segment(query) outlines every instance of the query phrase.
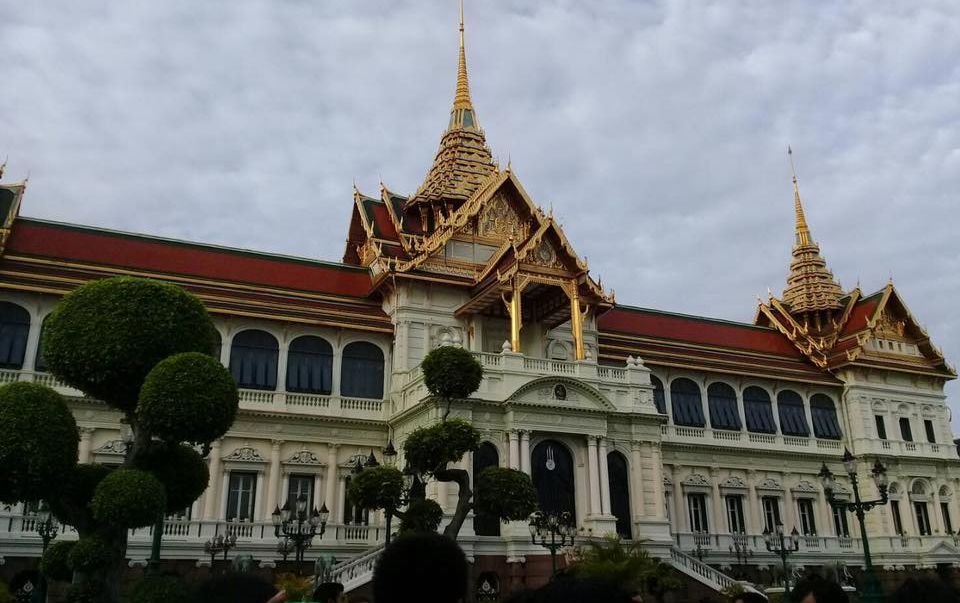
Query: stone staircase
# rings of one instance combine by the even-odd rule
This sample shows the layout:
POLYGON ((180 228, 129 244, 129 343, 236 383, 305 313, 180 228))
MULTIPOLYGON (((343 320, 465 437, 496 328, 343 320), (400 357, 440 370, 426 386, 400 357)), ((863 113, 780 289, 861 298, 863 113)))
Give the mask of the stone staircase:
POLYGON ((740 585, 747 591, 760 593, 751 584, 736 580, 684 552, 679 548, 673 545, 669 562, 678 571, 709 588, 719 593, 735 585, 740 585))
POLYGON ((384 549, 384 545, 381 544, 333 567, 330 574, 330 580, 344 585, 344 592, 348 593, 361 587, 371 582, 376 563, 384 549))

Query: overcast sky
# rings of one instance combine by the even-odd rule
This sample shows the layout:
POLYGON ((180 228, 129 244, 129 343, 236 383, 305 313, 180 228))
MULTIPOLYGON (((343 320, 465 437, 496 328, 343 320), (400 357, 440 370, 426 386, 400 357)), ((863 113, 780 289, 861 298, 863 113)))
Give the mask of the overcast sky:
MULTIPOLYGON (((758 295, 784 287, 793 236, 792 192, 785 146, 793 146, 808 222, 843 287, 877 291, 891 276, 913 310, 954 365, 960 360, 960 246, 957 242, 960 153, 960 4, 953 0, 916 2, 882 1, 687 2, 467 0, 467 50, 473 100, 488 142, 503 165, 509 160, 535 202, 554 208, 573 244, 622 303, 750 322, 758 295)), ((456 1, 284 0, 31 2, 0 0, 0 157, 9 156, 6 182, 31 174, 23 215, 339 261, 352 205, 351 184, 374 196, 380 179, 397 192, 413 193, 430 165, 452 103, 456 71, 457 11, 456 1)), ((960 387, 950 385, 954 415, 960 417, 960 387)))

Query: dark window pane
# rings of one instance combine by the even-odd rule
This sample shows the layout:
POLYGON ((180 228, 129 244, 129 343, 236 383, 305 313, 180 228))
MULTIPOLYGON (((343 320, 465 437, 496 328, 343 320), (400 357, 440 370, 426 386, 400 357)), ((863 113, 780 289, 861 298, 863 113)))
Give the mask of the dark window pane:
POLYGON ((319 337, 309 336, 296 338, 289 346, 287 367, 286 384, 287 391, 294 392, 325 394, 330 394, 332 389, 333 353, 332 346, 325 340, 319 337))
POLYGON ((901 437, 903 441, 912 442, 913 440, 911 427, 910 423, 909 418, 905 417, 901 417, 899 420, 899 424, 901 433, 901 437))
POLYGON ((661 380, 655 376, 651 376, 651 382, 654 387, 654 401, 657 411, 662 414, 666 413, 665 393, 663 384, 661 380))
POLYGON ((935 434, 933 423, 931 420, 924 420, 924 424, 927 440, 930 443, 936 443, 936 439, 935 434))
POLYGON ((671 398, 674 424, 684 426, 704 427, 705 423, 700 388, 693 381, 683 378, 674 380, 671 384, 671 398))
POLYGON ((354 342, 344 348, 341 371, 341 392, 342 396, 379 399, 383 398, 384 372, 384 358, 382 350, 377 346, 368 342, 354 342))
POLYGON ((30 325, 30 315, 25 309, 18 305, 8 302, 0 302, 0 368, 21 369, 23 365, 30 325))
MULTIPOLYGON (((496 448, 491 442, 483 442, 474 453, 473 460, 473 469, 475 484, 477 478, 483 470, 492 467, 499 467, 499 456, 496 448)), ((500 536, 500 520, 498 517, 477 511, 474 517, 474 531, 479 536, 500 536)))
POLYGON ((829 397, 823 394, 815 394, 810 401, 814 435, 819 438, 832 439, 840 439, 842 436, 833 400, 829 397))
POLYGON ((278 344, 276 339, 268 333, 258 330, 248 330, 240 333, 235 336, 232 343, 230 359, 230 369, 239 386, 245 388, 271 390, 276 389, 278 352, 278 344))
POLYGON ((887 439, 887 436, 884 417, 881 415, 875 415, 876 431, 877 429, 878 438, 885 440, 887 439))
POLYGON ((620 452, 612 451, 607 455, 608 471, 608 483, 610 495, 611 512, 617 519, 616 527, 618 536, 628 539, 632 537, 630 510, 630 502, 628 467, 625 457, 620 452))
POLYGON ((743 394, 745 418, 748 431, 758 433, 776 433, 776 424, 773 413, 771 401, 767 391, 759 387, 752 386, 745 389, 743 394))
POLYGON ((711 384, 708 388, 708 402, 710 417, 710 424, 713 429, 739 430, 741 426, 737 402, 736 393, 732 387, 724 383, 717 382, 711 384))
POLYGON ((777 397, 780 422, 783 435, 802 436, 809 436, 809 430, 806 419, 802 398, 796 392, 789 390, 784 390, 779 393, 777 397))

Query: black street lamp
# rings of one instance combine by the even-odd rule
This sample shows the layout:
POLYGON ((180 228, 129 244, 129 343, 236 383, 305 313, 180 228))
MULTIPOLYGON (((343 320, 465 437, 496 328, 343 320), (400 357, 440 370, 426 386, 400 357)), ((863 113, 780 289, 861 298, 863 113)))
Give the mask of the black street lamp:
MULTIPOLYGON (((58 521, 53 515, 46 502, 42 501, 36 513, 36 518, 37 522, 35 528, 42 541, 42 545, 41 560, 51 541, 57 537, 60 526, 58 521)), ((34 592, 34 601, 41 603, 46 602, 47 582, 46 577, 41 573, 38 583, 38 587, 34 592)))
POLYGON ((861 600, 865 603, 883 602, 882 590, 874 570, 869 547, 868 536, 865 526, 865 514, 875 507, 888 504, 888 480, 885 466, 877 459, 871 471, 879 493, 879 498, 865 501, 861 499, 857 472, 858 460, 845 448, 842 461, 851 483, 854 497, 853 502, 836 499, 834 495, 835 477, 824 462, 819 475, 822 482, 828 503, 835 509, 839 509, 844 512, 851 511, 856 515, 860 529, 863 547, 865 564, 865 582, 861 600))
POLYGON ((556 554, 559 549, 573 545, 576 532, 573 517, 570 512, 552 513, 544 513, 539 511, 531 515, 529 525, 532 543, 549 549, 551 557, 552 573, 555 577, 557 571, 556 554))
POLYGON ((296 498, 293 510, 288 499, 282 508, 276 508, 272 515, 272 520, 275 527, 275 534, 278 539, 281 535, 292 542, 296 556, 297 568, 297 575, 302 574, 302 565, 305 549, 309 547, 313 538, 317 536, 322 537, 325 532, 329 511, 324 503, 319 511, 315 508, 308 514, 306 497, 302 494, 296 498))
POLYGON ((790 590, 787 557, 799 550, 799 533, 795 526, 790 534, 785 534, 782 523, 776 522, 775 529, 772 533, 769 528, 764 530, 763 534, 767 551, 780 555, 784 576, 784 592, 785 596, 789 596, 790 590))
POLYGON ((295 548, 293 543, 288 537, 284 537, 278 541, 277 548, 277 553, 281 555, 283 561, 286 562, 288 557, 291 552, 294 552, 295 548))
POLYGON ((209 555, 211 560, 211 573, 213 570, 215 561, 218 554, 222 553, 224 561, 226 561, 228 552, 237 545, 237 534, 235 522, 230 521, 225 528, 226 533, 216 535, 204 543, 204 552, 209 555))

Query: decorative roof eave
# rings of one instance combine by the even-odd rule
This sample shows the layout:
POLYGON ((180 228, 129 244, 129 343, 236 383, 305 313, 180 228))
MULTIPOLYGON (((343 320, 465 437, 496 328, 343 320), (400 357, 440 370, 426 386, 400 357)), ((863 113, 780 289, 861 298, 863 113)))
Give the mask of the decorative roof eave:
POLYGON ((556 222, 552 216, 548 216, 541 224, 535 232, 523 245, 519 247, 517 255, 519 261, 524 261, 529 254, 538 246, 548 231, 552 231, 557 237, 560 243, 562 249, 574 263, 581 273, 585 273, 588 269, 587 263, 579 258, 563 232, 562 228, 556 222))
POLYGON ((828 364, 826 354, 817 341, 807 334, 792 318, 782 305, 775 299, 771 298, 771 305, 759 304, 758 308, 770 321, 775 328, 783 334, 812 362, 820 368, 826 369, 828 364), (773 312, 775 308, 780 316, 773 312))
MULTIPOLYGON (((22 198, 26 189, 27 183, 26 179, 21 181, 4 185, 0 183, 0 189, 4 189, 12 193, 13 197, 12 201, 5 215, 0 216, 0 255, 3 255, 15 222, 19 214, 22 198)), ((3 169, 0 167, 0 176, 2 176, 3 169)))

